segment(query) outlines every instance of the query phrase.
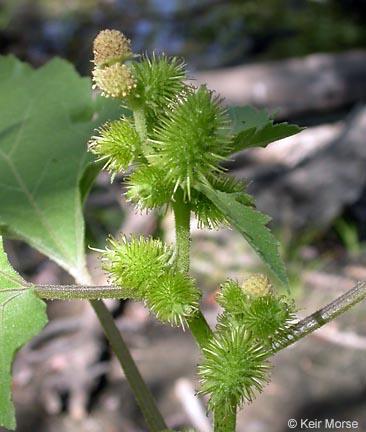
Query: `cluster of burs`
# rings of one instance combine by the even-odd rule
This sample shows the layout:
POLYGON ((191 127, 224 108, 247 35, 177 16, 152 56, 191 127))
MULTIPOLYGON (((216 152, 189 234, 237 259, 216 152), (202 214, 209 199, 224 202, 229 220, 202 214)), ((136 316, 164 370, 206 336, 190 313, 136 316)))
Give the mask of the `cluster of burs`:
MULTIPOLYGON (((93 80, 95 88, 99 88, 104 96, 117 98, 131 115, 106 123, 90 141, 89 149, 112 175, 123 173, 127 184, 126 197, 140 209, 169 209, 179 197, 196 217, 201 227, 215 228, 228 223, 224 215, 202 192, 200 185, 208 185, 216 190, 236 195, 237 200, 249 203, 251 198, 244 192, 244 185, 226 174, 222 168, 222 161, 229 158, 233 152, 230 120, 220 100, 204 86, 196 88, 188 84, 184 63, 176 58, 169 58, 164 55, 138 56, 132 52, 130 42, 123 34, 115 30, 104 30, 94 40, 94 61, 93 80)), ((202 393, 209 395, 209 408, 220 406, 223 412, 252 399, 268 380, 269 364, 268 359, 281 340, 288 338, 294 318, 294 306, 292 301, 281 295, 275 293, 267 277, 262 275, 253 275, 243 282, 228 280, 219 289, 218 302, 222 308, 214 334, 202 348, 202 359, 199 369, 202 393)), ((187 326, 199 310, 200 291, 192 277, 178 268, 175 248, 159 240, 140 237, 122 238, 116 239, 110 238, 103 254, 103 264, 113 284, 121 287, 122 297, 145 302, 159 320, 175 326, 187 326)))

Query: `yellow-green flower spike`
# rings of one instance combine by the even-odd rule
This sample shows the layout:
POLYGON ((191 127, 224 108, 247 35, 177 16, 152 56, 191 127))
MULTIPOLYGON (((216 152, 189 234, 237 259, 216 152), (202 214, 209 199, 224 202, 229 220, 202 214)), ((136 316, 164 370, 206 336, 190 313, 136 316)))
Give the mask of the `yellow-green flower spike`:
POLYGON ((97 67, 93 71, 93 83, 94 81, 93 89, 98 88, 102 91, 102 95, 106 97, 110 97, 122 99, 127 97, 136 86, 136 83, 130 69, 126 64, 116 63, 102 68, 97 67))
POLYGON ((131 45, 130 40, 126 38, 124 34, 117 30, 108 30, 108 29, 100 32, 95 39, 93 44, 94 64, 100 67, 113 64, 118 62, 122 63, 133 56, 131 49, 131 45))
POLYGON ((257 273, 252 275, 243 282, 242 287, 243 292, 247 295, 254 297, 262 297, 273 294, 273 289, 269 278, 265 275, 257 273))

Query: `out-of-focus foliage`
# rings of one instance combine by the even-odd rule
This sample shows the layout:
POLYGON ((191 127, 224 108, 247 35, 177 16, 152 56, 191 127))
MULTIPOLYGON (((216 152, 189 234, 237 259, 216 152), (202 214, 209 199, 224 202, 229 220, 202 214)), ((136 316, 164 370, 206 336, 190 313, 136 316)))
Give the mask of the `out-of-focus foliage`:
MULTIPOLYGON (((86 73, 88 62, 88 54, 92 35, 105 24, 122 30, 134 40, 134 49, 163 50, 169 54, 184 56, 189 64, 199 68, 238 64, 254 58, 280 58, 318 52, 340 51, 366 45, 366 29, 364 25, 366 10, 366 3, 349 0, 263 0, 259 3, 255 0, 207 0, 198 2, 191 0, 177 0, 169 2, 161 0, 68 0, 61 2, 57 0, 3 0, 0 10, 0 27, 5 33, 5 44, 27 51, 24 55, 34 56, 34 61, 43 61, 43 57, 56 54, 68 57, 86 73)), ((11 51, 5 45, 2 50, 11 51)))

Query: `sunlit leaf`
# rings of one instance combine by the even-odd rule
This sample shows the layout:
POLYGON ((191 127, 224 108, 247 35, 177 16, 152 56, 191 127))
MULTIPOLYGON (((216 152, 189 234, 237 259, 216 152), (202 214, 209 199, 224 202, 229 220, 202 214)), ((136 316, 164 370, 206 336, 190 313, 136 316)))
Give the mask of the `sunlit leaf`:
POLYGON ((116 117, 120 111, 114 102, 102 102, 92 98, 91 85, 89 78, 81 78, 68 62, 56 58, 36 71, 13 57, 0 58, 0 224, 5 234, 24 240, 55 261, 80 280, 85 272, 84 233, 84 222, 82 212, 82 203, 101 167, 90 167, 91 157, 87 151, 87 142, 96 127, 107 118, 116 117))

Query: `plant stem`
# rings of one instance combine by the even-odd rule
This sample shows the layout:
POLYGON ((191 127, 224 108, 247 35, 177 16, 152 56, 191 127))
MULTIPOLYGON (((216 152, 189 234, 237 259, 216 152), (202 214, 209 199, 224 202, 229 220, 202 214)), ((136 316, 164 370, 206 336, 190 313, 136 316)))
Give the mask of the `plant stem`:
POLYGON ((235 409, 231 414, 226 413, 225 415, 220 408, 216 408, 214 412, 214 431, 217 432, 235 432, 236 426, 236 406, 235 409))
MULTIPOLYGON (((75 300, 79 299, 88 300, 113 299, 119 299, 124 297, 121 294, 121 287, 115 286, 69 285, 39 285, 35 286, 29 285, 29 288, 34 289, 38 296, 46 300, 75 300)), ((200 346, 202 347, 212 335, 212 332, 200 310, 190 321, 189 324, 192 333, 200 346)))
POLYGON ((70 300, 83 299, 87 300, 110 299, 119 299, 124 297, 121 294, 122 291, 120 287, 116 286, 103 286, 81 285, 38 285, 36 286, 31 286, 38 295, 41 298, 49 300, 70 300))
POLYGON ((123 369, 126 378, 133 392, 137 402, 143 414, 147 424, 151 432, 158 432, 167 429, 165 422, 158 409, 149 389, 146 385, 129 351, 127 346, 115 324, 113 317, 105 305, 101 300, 92 300, 90 302, 104 330, 106 336, 123 369))
POLYGON ((357 285, 324 307, 300 321, 293 326, 290 338, 273 350, 272 352, 275 353, 291 345, 307 335, 313 332, 345 312, 353 306, 366 299, 366 282, 359 282, 357 285))
POLYGON ((176 193, 176 198, 173 204, 173 208, 175 217, 175 223, 177 263, 179 270, 184 273, 188 273, 190 265, 190 208, 188 204, 184 202, 183 192, 180 188, 176 193))
MULTIPOLYGON (((114 320, 112 315, 102 300, 92 298, 90 302, 98 318, 111 347, 119 361, 126 378, 130 386, 147 424, 151 432, 159 432, 168 429, 161 414, 149 389, 145 383, 114 320)), ((74 294, 78 291, 93 296, 98 292, 98 298, 101 298, 100 294, 108 291, 109 294, 120 291, 120 287, 90 286, 92 279, 86 267, 81 271, 76 281, 82 285, 78 287, 74 285, 68 286, 66 291, 70 294, 74 294)), ((61 286, 52 287, 48 285, 40 288, 46 288, 40 292, 48 295, 56 288, 57 293, 64 292, 61 286)))
MULTIPOLYGON (((179 189, 175 196, 175 201, 173 204, 173 209, 175 217, 176 247, 176 257, 178 269, 184 273, 189 273, 190 261, 190 208, 188 204, 184 202, 183 190, 179 189)), ((200 348, 204 348, 213 335, 213 333, 208 324, 200 309, 188 322, 191 332, 200 348)), ((224 423, 220 423, 222 419, 221 413, 216 410, 214 412, 215 428, 215 432, 235 432, 236 415, 229 419, 224 423), (224 425, 226 427, 230 425, 229 429, 223 429, 224 425)))
MULTIPOLYGON (((278 352, 326 324, 345 312, 354 305, 366 299, 366 282, 360 282, 353 288, 330 303, 326 306, 295 324, 290 338, 286 342, 275 348, 273 352, 278 352)), ((67 300, 82 299, 88 300, 116 298, 121 298, 121 288, 117 286, 67 285, 35 285, 30 284, 23 289, 33 289, 41 298, 50 300, 55 299, 67 300)), ((213 334, 202 314, 200 312, 191 320, 190 327, 197 340, 201 340, 200 345, 213 334)))
MULTIPOLYGON (((173 204, 173 209, 175 217, 176 247, 176 257, 178 269, 182 272, 188 274, 190 265, 190 208, 188 204, 184 202, 183 191, 179 188, 175 195, 175 200, 173 204)), ((188 322, 189 327, 198 345, 202 348, 212 336, 212 331, 209 326, 200 309, 188 322)))
POLYGON ((133 112, 133 114, 135 125, 136 130, 143 144, 146 142, 147 138, 147 132, 145 115, 143 107, 134 107, 133 112))
POLYGON ((200 309, 188 322, 189 328, 197 343, 201 349, 206 346, 207 343, 213 335, 212 331, 207 322, 200 309))

